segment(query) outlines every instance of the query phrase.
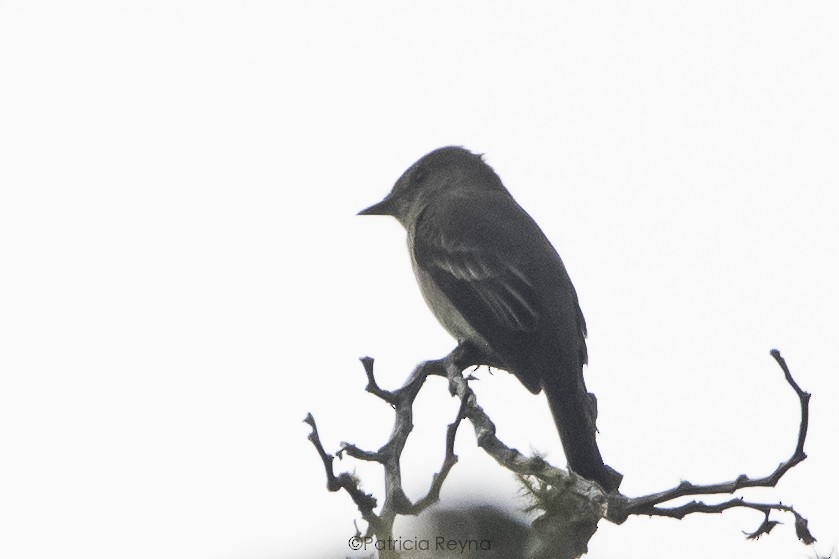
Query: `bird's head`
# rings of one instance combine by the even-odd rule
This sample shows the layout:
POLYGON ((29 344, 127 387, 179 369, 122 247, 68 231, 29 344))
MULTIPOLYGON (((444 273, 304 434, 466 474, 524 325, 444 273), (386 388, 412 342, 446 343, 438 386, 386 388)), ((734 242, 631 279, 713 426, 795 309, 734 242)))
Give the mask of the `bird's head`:
POLYGON ((477 191, 504 189, 499 177, 495 173, 483 160, 481 156, 460 147, 449 146, 437 149, 425 155, 408 168, 396 182, 390 193, 380 202, 359 212, 359 215, 391 215, 401 222, 406 228, 415 221, 423 209, 432 201, 451 196, 466 198, 477 191))

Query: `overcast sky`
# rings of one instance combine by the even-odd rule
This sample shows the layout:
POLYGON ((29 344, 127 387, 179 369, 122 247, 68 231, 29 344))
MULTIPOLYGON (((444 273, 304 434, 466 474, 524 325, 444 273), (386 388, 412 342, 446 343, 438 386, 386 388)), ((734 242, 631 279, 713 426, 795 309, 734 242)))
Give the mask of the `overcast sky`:
MULTIPOLYGON (((417 362, 445 355, 455 343, 426 309, 412 276, 402 228, 389 217, 357 217, 355 212, 381 199, 406 167, 429 150, 453 143, 481 153, 548 235, 566 262, 589 326, 588 387, 598 395, 600 442, 605 459, 623 474, 627 496, 663 490, 684 479, 706 483, 767 474, 792 453, 798 426, 798 402, 768 352, 780 348, 801 386, 813 394, 806 459, 773 489, 747 492, 752 499, 796 505, 820 542, 814 550, 797 543, 790 518, 757 543, 743 539, 762 519, 749 510, 677 520, 633 518, 620 527, 602 521, 587 557, 786 558, 827 554, 839 544, 837 508, 839 340, 839 6, 834 2, 721 1, 555 2, 187 2, 31 2, 0 2, 0 556, 27 558, 257 559, 343 557, 358 514, 346 494, 330 494, 302 418, 312 411, 329 450, 345 439, 374 450, 390 433, 391 412, 366 392, 358 356, 373 355, 382 385, 398 387, 417 362)), ((524 451, 541 450, 559 466, 564 460, 544 397, 531 395, 509 374, 482 370, 474 387, 505 442, 524 451)), ((513 477, 476 448, 471 429, 464 425, 456 448, 461 458, 443 490, 444 504, 472 500, 519 510, 525 506, 513 477)), ((457 409, 443 382, 429 382, 417 404, 416 429, 404 457, 405 486, 412 497, 422 495, 442 457, 443 430, 457 409)), ((380 471, 345 460, 335 466, 361 475, 367 489, 382 495, 380 471)))

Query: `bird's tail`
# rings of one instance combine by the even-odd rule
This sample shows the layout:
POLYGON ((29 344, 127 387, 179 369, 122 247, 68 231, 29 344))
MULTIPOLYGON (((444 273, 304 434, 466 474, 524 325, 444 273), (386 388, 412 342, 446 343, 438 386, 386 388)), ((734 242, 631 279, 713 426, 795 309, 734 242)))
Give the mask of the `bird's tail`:
POLYGON ((608 492, 616 491, 624 476, 603 462, 596 440, 596 401, 593 395, 587 392, 580 370, 576 382, 561 382, 560 379, 568 379, 564 376, 543 379, 542 384, 562 442, 568 465, 574 472, 597 483, 608 492))

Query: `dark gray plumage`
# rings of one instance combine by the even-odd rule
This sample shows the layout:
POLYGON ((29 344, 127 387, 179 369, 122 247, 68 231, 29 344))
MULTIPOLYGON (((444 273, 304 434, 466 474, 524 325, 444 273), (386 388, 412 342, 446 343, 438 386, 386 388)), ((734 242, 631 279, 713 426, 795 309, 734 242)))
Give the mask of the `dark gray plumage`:
POLYGON ((609 491, 618 489, 622 476, 603 463, 596 441, 595 407, 583 381, 582 368, 587 361, 586 327, 574 287, 558 254, 534 220, 514 200, 495 172, 478 156, 460 147, 444 147, 427 154, 407 169, 383 201, 359 213, 394 216, 406 228, 413 267, 424 298, 439 321, 461 343, 468 343, 481 357, 483 363, 509 370, 534 394, 544 389, 557 425, 569 466, 578 474, 595 481, 609 491))

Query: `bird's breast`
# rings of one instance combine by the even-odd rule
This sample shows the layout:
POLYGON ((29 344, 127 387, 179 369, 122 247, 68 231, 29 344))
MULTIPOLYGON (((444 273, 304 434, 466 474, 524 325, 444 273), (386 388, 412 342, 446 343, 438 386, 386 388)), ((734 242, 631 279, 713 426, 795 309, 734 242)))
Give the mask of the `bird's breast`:
POLYGON ((426 303, 441 325, 459 342, 468 341, 475 346, 484 350, 488 356, 492 354, 489 343, 473 328, 443 291, 439 288, 430 275, 418 265, 413 248, 412 240, 409 235, 409 250, 411 257, 412 267, 422 295, 426 303))

